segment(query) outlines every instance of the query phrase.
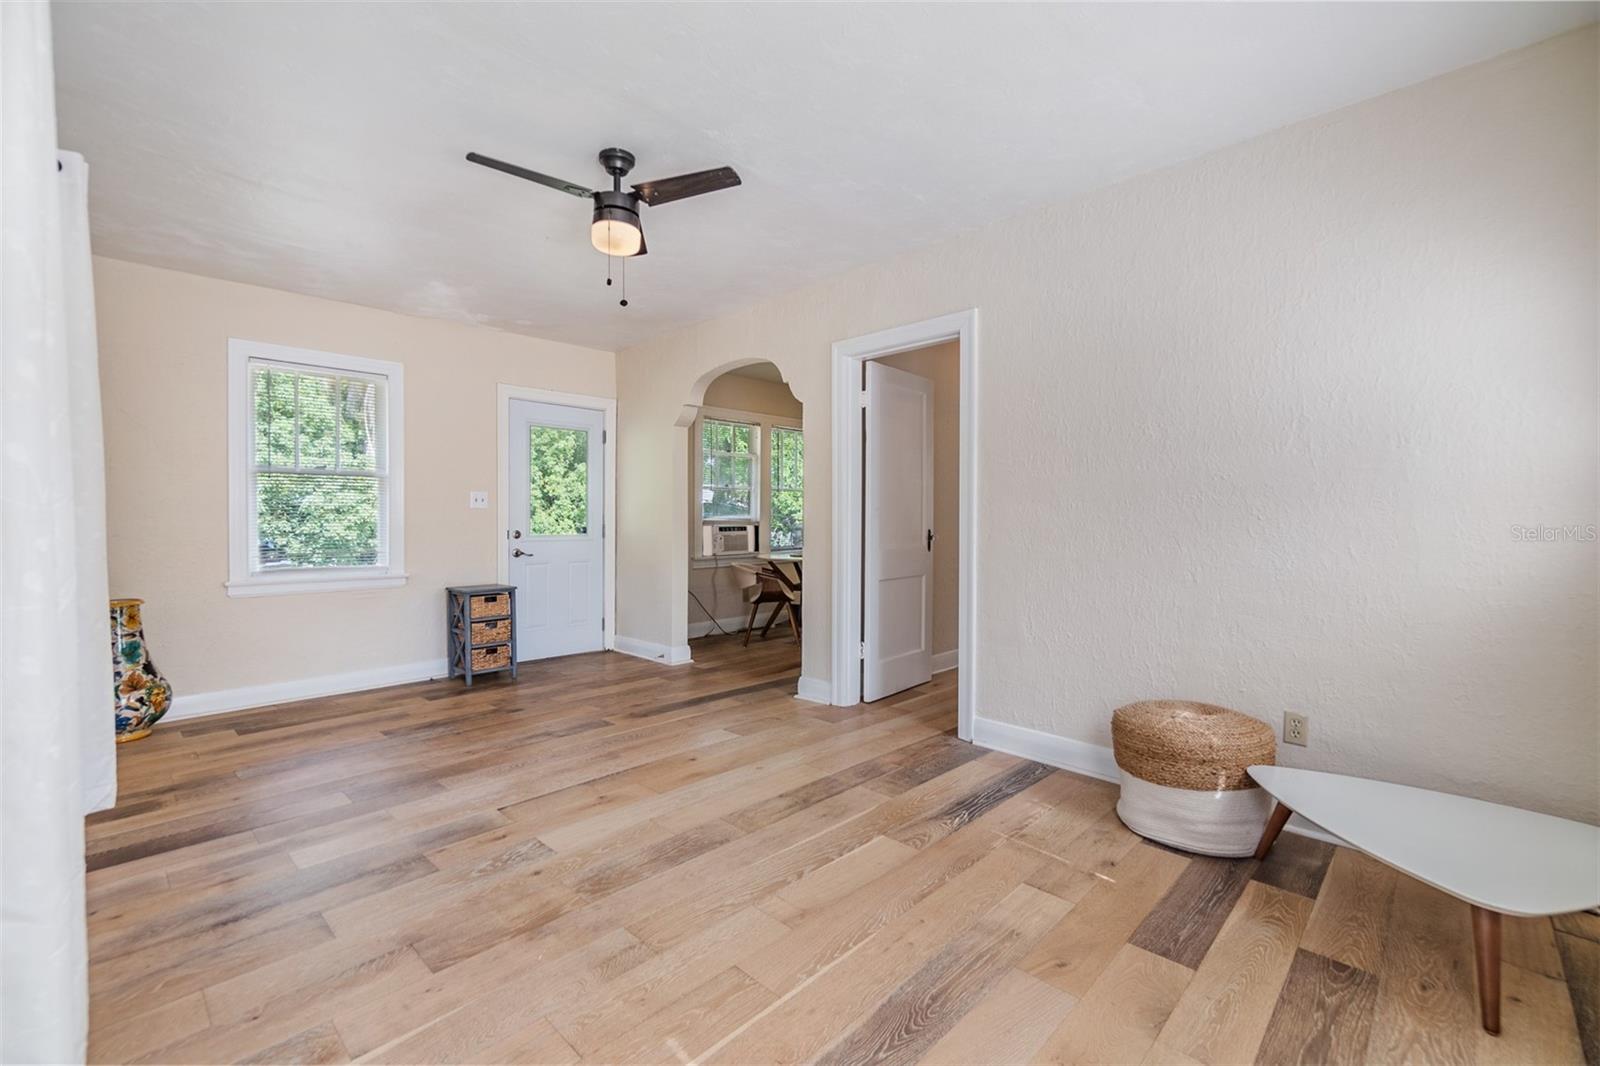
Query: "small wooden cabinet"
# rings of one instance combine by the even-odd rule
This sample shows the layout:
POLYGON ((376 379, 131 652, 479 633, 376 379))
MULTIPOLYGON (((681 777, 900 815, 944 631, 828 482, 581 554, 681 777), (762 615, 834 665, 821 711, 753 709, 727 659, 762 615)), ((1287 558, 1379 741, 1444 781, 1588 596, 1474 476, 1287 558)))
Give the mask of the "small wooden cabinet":
POLYGON ((477 675, 508 670, 514 679, 517 672, 515 629, 515 587, 508 585, 476 585, 447 588, 448 663, 451 677, 464 676, 469 687, 477 675))

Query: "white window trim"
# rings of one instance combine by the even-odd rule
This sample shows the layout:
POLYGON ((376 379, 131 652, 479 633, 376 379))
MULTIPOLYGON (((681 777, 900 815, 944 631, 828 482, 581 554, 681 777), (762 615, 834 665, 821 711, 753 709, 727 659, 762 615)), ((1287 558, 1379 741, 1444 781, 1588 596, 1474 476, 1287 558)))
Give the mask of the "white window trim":
POLYGON ((770 549, 770 525, 761 516, 770 508, 771 484, 768 441, 773 427, 803 430, 802 420, 755 411, 704 406, 700 408, 690 429, 692 458, 690 485, 690 561, 693 569, 712 569, 729 561, 752 558, 770 549), (740 423, 759 427, 755 505, 756 517, 704 519, 700 517, 700 472, 703 467, 703 423, 705 419, 740 423), (707 524, 741 524, 756 523, 760 529, 757 552, 708 556, 701 554, 702 527, 707 524))
POLYGON ((230 338, 228 348, 229 578, 225 586, 229 597, 249 597, 402 587, 407 579, 404 564, 404 402, 403 367, 400 363, 230 338), (382 567, 304 569, 252 575, 249 568, 250 532, 250 395, 247 365, 252 358, 322 369, 385 377, 386 381, 388 483, 388 566, 382 567))

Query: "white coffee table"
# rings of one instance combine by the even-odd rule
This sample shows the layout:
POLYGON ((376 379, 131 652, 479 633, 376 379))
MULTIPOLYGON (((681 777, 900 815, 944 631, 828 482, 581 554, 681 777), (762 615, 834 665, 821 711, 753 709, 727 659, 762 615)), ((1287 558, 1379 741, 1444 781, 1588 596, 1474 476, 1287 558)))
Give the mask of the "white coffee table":
POLYGON ((1541 917, 1585 910, 1600 905, 1600 827, 1475 799, 1379 781, 1280 766, 1250 766, 1248 772, 1277 802, 1255 854, 1264 859, 1291 814, 1296 812, 1378 860, 1468 903, 1472 911, 1482 1025, 1491 1035, 1499 1033, 1501 914, 1541 917))

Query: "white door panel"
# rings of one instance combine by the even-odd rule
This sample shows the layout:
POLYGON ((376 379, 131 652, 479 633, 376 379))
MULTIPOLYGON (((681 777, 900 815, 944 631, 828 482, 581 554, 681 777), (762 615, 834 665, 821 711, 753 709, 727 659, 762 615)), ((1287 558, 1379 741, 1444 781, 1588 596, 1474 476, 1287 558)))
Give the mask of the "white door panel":
POLYGON ((932 381, 870 361, 865 363, 867 408, 864 483, 864 651, 862 699, 873 701, 929 680, 932 676, 931 543, 933 504, 932 381))
POLYGON ((507 541, 509 581, 517 586, 517 648, 520 661, 599 650, 603 647, 603 411, 521 400, 512 400, 510 411, 508 514, 511 525, 507 541))

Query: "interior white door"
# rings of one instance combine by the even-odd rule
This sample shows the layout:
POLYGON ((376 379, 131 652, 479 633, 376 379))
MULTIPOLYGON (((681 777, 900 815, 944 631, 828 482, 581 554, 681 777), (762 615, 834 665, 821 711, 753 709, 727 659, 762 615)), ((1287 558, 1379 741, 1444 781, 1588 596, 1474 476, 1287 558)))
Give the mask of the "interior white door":
POLYGON ((508 514, 511 525, 507 532, 508 580, 518 588, 516 606, 518 659, 523 661, 603 649, 604 548, 603 457, 604 415, 603 411, 512 399, 510 408, 508 514))
POLYGON ((933 482, 932 381, 870 360, 865 363, 866 389, 864 494, 863 699, 869 702, 930 680, 932 673, 932 626, 931 593, 933 482))

